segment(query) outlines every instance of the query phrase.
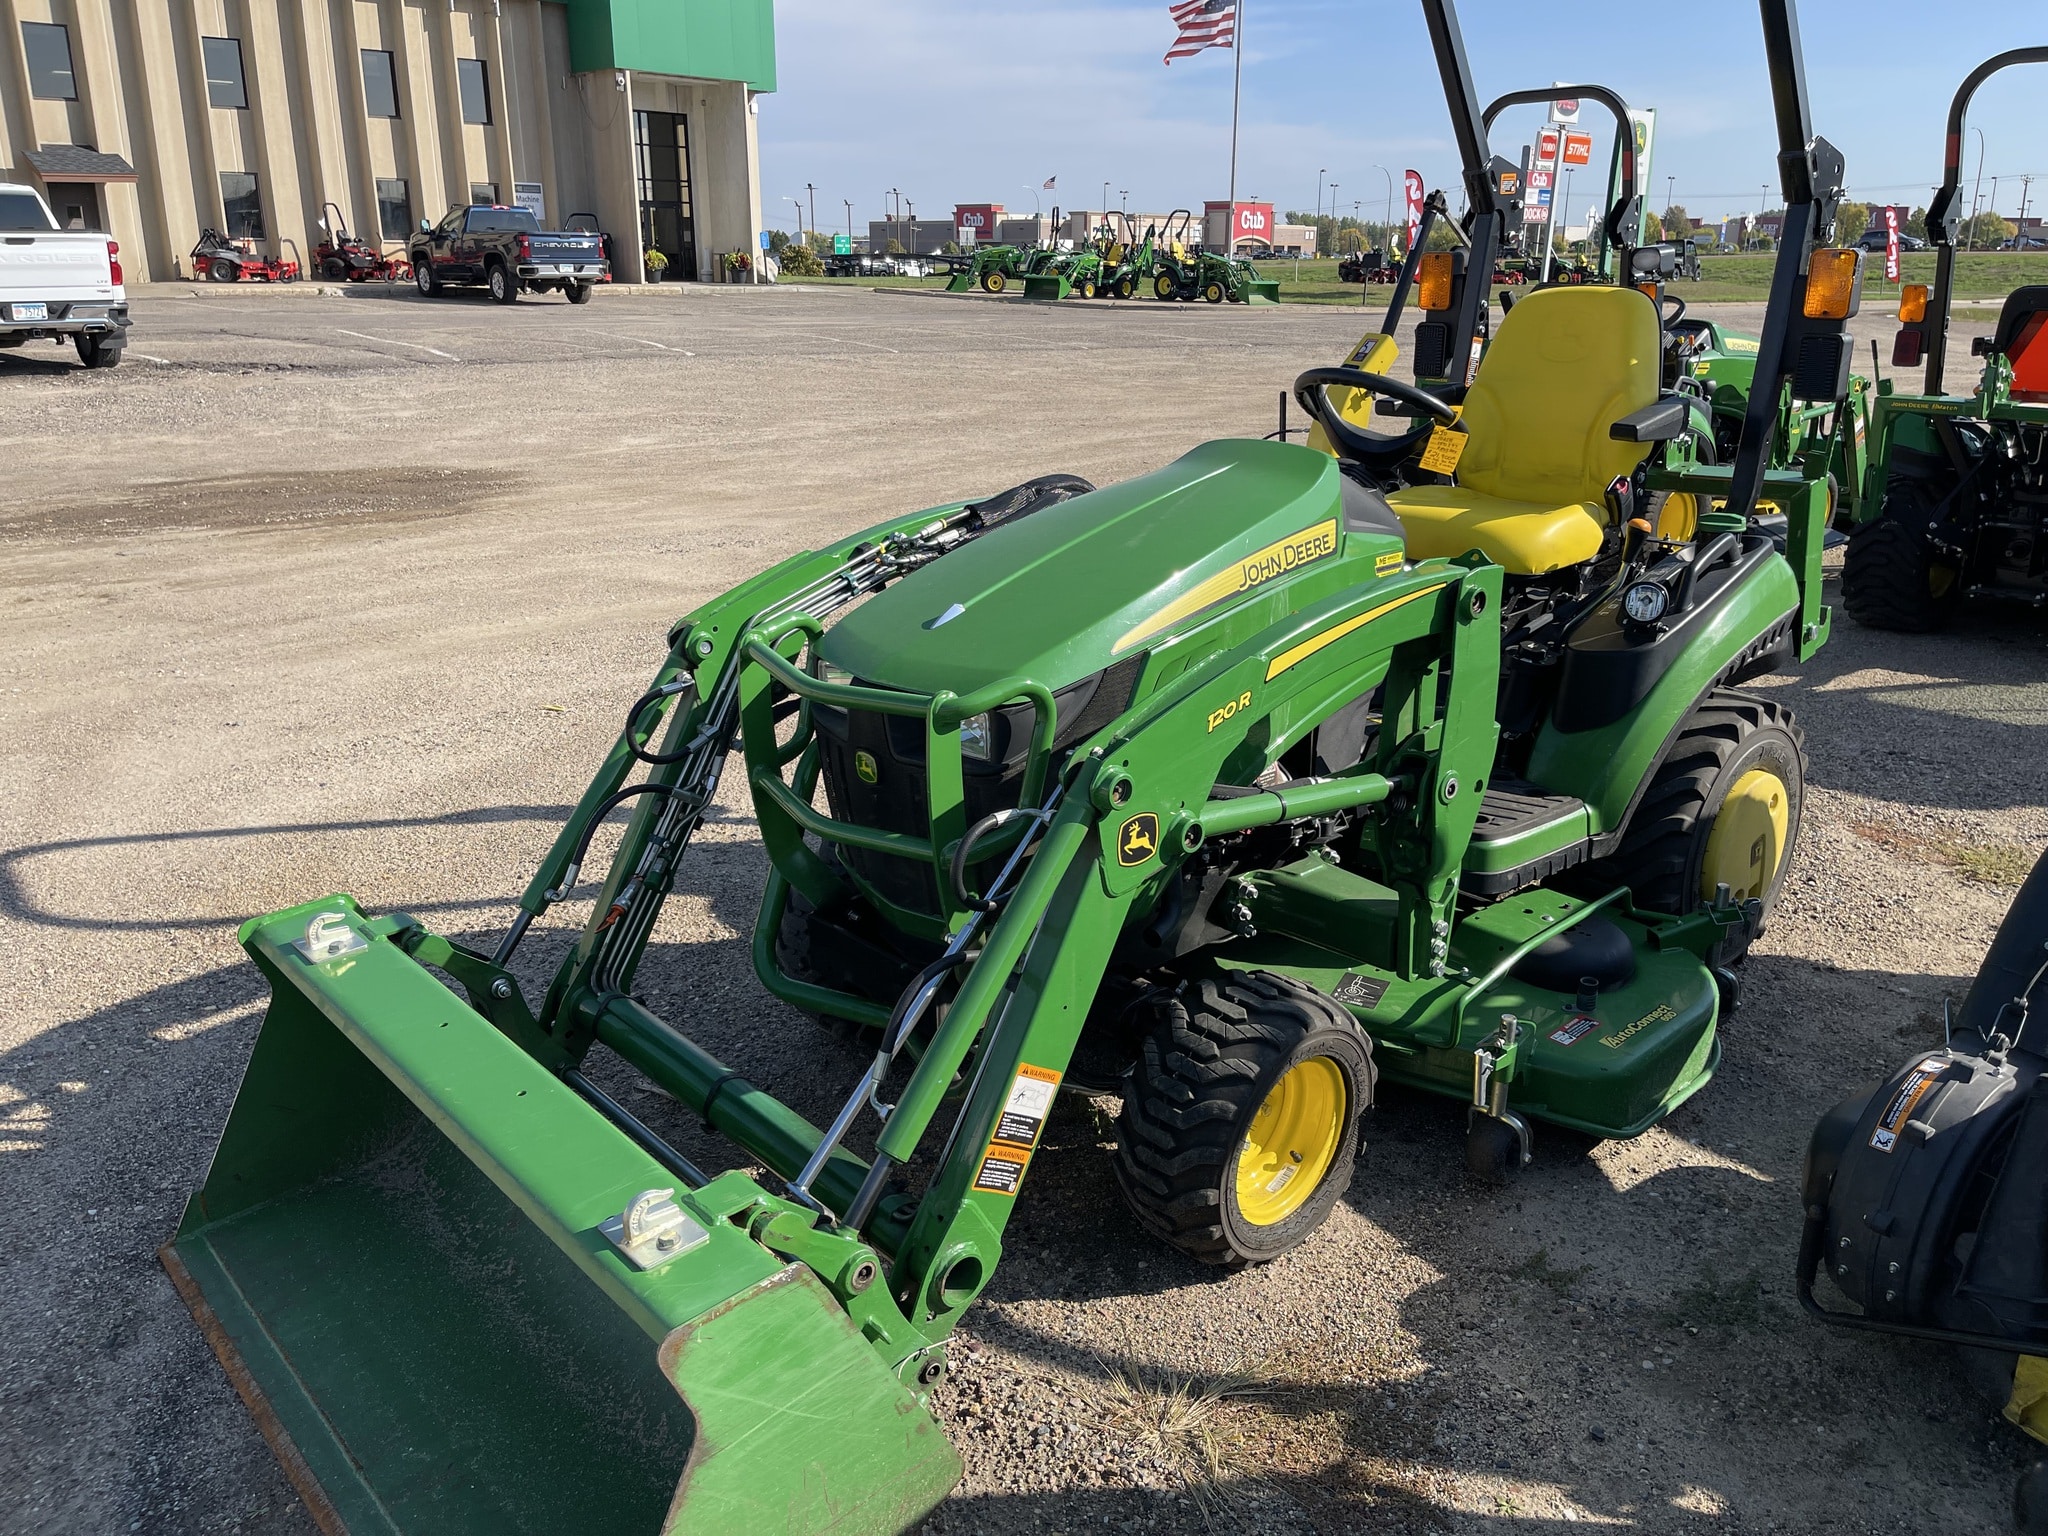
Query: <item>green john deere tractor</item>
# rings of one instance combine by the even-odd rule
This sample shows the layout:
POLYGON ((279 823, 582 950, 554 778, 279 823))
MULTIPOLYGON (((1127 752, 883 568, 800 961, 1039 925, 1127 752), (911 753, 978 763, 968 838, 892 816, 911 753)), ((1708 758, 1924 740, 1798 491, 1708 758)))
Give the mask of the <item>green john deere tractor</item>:
POLYGON ((1032 258, 1037 254, 1034 250, 1014 245, 985 245, 976 247, 971 261, 956 265, 946 287, 947 292, 969 292, 977 288, 991 294, 1000 294, 1023 276, 1032 258))
MULTIPOLYGON (((1099 489, 1062 474, 906 515, 781 563, 690 614, 491 951, 469 948, 403 913, 370 914, 339 893, 248 922, 241 935, 273 998, 217 1154, 163 1259, 319 1519, 331 1528, 400 1531, 901 1531, 955 1484, 961 1464, 928 1411, 954 1329, 987 1284, 1063 1090, 1120 1094, 1116 1175, 1140 1223, 1193 1258, 1226 1266, 1272 1258, 1310 1237, 1344 1191, 1377 1081, 1441 1093, 1466 1115, 1469 1168, 1498 1179, 1525 1163, 1538 1121, 1602 1138, 1638 1135, 1710 1081, 1738 956, 1779 890, 1799 825, 1804 760, 1791 717, 1739 683, 1820 645, 1821 478, 1767 469, 1776 413, 1753 406, 1734 465, 1647 478, 1716 502, 1691 541, 1662 540, 1630 515, 1642 463, 1687 417, 1660 393, 1661 335, 1645 295, 1611 287, 1534 294, 1505 319, 1460 409, 1397 380, 1311 369, 1295 392, 1329 427, 1328 382, 1400 398, 1445 425, 1456 474, 1383 497, 1348 458, 1256 439, 1208 442, 1147 476, 1099 489), (633 993, 663 903, 728 770, 742 775, 769 864, 752 959, 770 993, 852 1030, 872 1054, 822 1128, 720 1061, 633 993), (705 1170, 585 1072, 600 1050, 646 1078, 739 1151, 730 1171, 705 1170), (511 963, 549 909, 576 897, 599 823, 624 809, 624 834, 543 994, 531 998, 511 963), (1763 492, 1792 513, 1789 557, 1750 518, 1763 492)), ((1758 378, 1846 389, 1843 325, 1804 317, 1841 179, 1841 157, 1809 131, 1789 0, 1763 0, 1789 212, 1758 378)), ((1450 0, 1424 0, 1459 134, 1482 133, 1450 0)))
POLYGON ((1100 263, 1097 291, 1108 298, 1130 299, 1153 272, 1153 254, 1156 226, 1149 228, 1141 239, 1128 216, 1117 210, 1110 210, 1094 244, 1100 263))
POLYGON ((1176 210, 1169 218, 1152 260, 1152 292, 1157 299, 1192 302, 1198 299, 1211 303, 1278 303, 1278 281, 1262 278, 1252 261, 1208 250, 1194 238, 1193 214, 1187 210, 1176 210))
POLYGON ((1058 300, 1074 295, 1088 300, 1097 296, 1104 264, 1099 249, 1090 246, 1071 251, 1056 251, 1024 279, 1024 296, 1029 299, 1058 300))
POLYGON ((1938 251, 1934 285, 1903 288, 1892 363, 1902 368, 1926 362, 1923 392, 1911 395, 1883 380, 1871 413, 1868 478, 1843 568, 1843 603, 1859 622, 1883 630, 1926 631, 1946 623, 1966 601, 2016 602, 2038 609, 2048 605, 2048 284, 2018 286, 2005 299, 1992 336, 1972 345, 1983 365, 1974 394, 1952 395, 1943 388, 1957 243, 1967 210, 1962 189, 1962 147, 1968 105, 1984 79, 2012 65, 2048 62, 2048 46, 2001 52, 1970 73, 1951 102, 1943 181, 1928 205, 1927 230, 1938 251))

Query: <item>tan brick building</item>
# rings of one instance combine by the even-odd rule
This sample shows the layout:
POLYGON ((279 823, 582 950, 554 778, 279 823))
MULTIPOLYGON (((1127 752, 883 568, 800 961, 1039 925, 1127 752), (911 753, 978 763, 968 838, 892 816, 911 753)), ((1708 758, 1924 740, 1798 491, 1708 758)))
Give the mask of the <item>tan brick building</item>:
POLYGON ((42 187, 63 225, 107 230, 121 245, 130 280, 192 277, 189 254, 203 227, 252 238, 266 254, 312 257, 325 204, 335 204, 352 233, 396 249, 412 229, 463 201, 522 202, 551 225, 588 212, 611 237, 619 277, 636 277, 650 238, 671 257, 670 278, 709 276, 723 252, 757 250, 759 233, 757 95, 775 88, 772 0, 411 0, 0 0, 0 178, 42 187))

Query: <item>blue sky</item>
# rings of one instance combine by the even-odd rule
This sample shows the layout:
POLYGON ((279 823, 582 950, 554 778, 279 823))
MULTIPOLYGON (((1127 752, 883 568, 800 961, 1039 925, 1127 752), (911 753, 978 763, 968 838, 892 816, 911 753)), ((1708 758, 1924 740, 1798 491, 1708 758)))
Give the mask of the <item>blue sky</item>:
MULTIPOLYGON (((1161 67, 1172 29, 1164 0, 1138 4, 1048 0, 985 7, 949 0, 778 0, 779 91, 760 103, 763 214, 769 226, 793 227, 791 196, 814 182, 818 225, 844 228, 849 197, 857 229, 884 213, 888 189, 903 189, 924 218, 948 213, 956 202, 997 201, 1029 213, 1039 183, 1059 177, 1045 204, 1095 207, 1127 188, 1132 209, 1172 208, 1226 195, 1232 56, 1221 49, 1161 67)), ((1651 206, 1661 208, 1672 176, 1677 200, 1701 218, 1754 210, 1765 181, 1778 201, 1759 17, 1753 0, 1702 0, 1651 7, 1624 21, 1612 6, 1536 6, 1522 0, 1466 0, 1459 10, 1480 97, 1577 78, 1608 85, 1659 114, 1651 206)), ((1419 6, 1412 0, 1248 0, 1238 193, 1304 209, 1316 204, 1318 167, 1346 213, 1355 199, 1375 218, 1387 199, 1380 167, 1421 169, 1431 186, 1453 184, 1456 156, 1419 6)), ((1852 196, 1923 204, 1940 173, 1942 120, 1956 84, 1980 60, 2008 47, 2048 44, 2048 5, 2041 0, 1807 0, 1800 9, 1816 128, 1845 151, 1852 196)), ((1980 92, 1970 120, 1985 137, 1983 196, 2009 215, 2019 207, 2021 173, 2035 174, 2028 211, 2048 212, 2048 134, 2038 102, 2048 91, 2048 65, 2030 65, 1999 75, 1980 92)), ((1537 110, 1523 109, 1496 132, 1511 157, 1528 138, 1537 110)), ((1965 173, 1977 170, 1977 136, 1971 133, 1965 173)))

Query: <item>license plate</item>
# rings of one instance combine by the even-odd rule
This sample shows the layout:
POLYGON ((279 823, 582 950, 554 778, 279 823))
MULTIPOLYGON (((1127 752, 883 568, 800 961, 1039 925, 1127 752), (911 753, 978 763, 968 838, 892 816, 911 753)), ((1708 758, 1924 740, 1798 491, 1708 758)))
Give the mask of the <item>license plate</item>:
POLYGON ((42 321, 48 318, 47 303, 18 303, 11 306, 11 317, 18 321, 42 321))

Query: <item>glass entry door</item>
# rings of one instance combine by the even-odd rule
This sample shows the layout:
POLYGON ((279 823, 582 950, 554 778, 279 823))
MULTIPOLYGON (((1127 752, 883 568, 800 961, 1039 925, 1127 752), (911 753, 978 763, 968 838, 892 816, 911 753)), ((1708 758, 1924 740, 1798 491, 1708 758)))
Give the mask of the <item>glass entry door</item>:
POLYGON ((642 243, 649 250, 658 249, 669 258, 664 278, 695 280, 698 268, 690 193, 686 115, 656 111, 635 111, 636 156, 642 243))

